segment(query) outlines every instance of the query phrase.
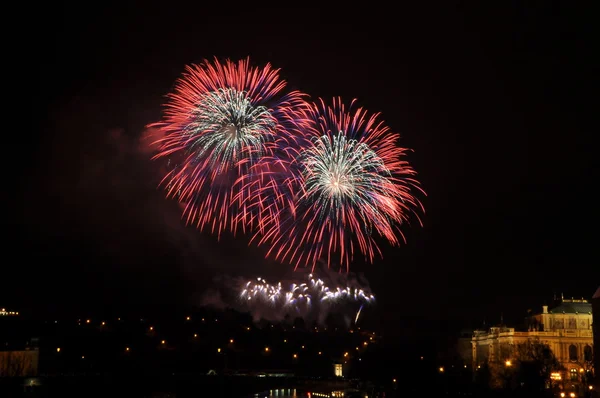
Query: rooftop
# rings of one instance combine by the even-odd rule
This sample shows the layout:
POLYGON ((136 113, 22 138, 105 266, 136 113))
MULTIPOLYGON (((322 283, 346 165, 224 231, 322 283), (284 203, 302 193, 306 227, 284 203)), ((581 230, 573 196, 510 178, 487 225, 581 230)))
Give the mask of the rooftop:
POLYGON ((563 299, 558 305, 554 307, 549 310, 550 313, 568 313, 572 314, 583 313, 591 313, 592 309, 592 305, 587 300, 581 299, 563 299))

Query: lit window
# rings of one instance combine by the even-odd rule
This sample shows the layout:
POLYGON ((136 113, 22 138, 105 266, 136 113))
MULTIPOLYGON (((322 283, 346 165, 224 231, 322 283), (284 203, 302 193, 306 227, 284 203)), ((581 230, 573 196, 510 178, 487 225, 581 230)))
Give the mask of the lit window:
POLYGON ((575 368, 571 368, 570 371, 570 377, 572 381, 573 381, 578 379, 577 369, 575 368))

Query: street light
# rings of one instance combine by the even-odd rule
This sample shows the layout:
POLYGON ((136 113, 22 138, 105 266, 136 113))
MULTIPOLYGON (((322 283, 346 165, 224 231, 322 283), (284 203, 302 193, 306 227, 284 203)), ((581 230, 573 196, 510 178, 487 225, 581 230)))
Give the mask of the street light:
POLYGON ((506 366, 508 367, 512 366, 512 362, 509 360, 508 359, 505 363, 506 366))

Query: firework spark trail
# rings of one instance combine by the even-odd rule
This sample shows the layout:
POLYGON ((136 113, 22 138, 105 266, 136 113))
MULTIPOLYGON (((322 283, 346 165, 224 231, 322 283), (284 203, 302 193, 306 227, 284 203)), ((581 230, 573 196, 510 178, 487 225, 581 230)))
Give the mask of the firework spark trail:
POLYGON ((421 203, 413 194, 417 191, 424 194, 415 178, 416 173, 404 158, 407 149, 396 146, 400 135, 391 132, 379 118, 378 114, 370 115, 362 108, 354 108, 354 100, 347 109, 339 97, 329 106, 321 100, 311 107, 309 115, 315 126, 307 131, 310 139, 304 141, 307 145, 286 168, 291 175, 288 179, 295 196, 293 204, 289 209, 280 208, 269 218, 265 217, 260 235, 256 234, 253 239, 260 245, 266 244, 270 246, 267 256, 274 256, 276 260, 292 262, 296 267, 303 266, 315 267, 318 261, 325 260, 329 266, 334 263, 342 265, 347 271, 357 251, 363 254, 367 261, 372 262, 376 254, 381 256, 381 252, 374 238, 373 232, 385 238, 393 245, 397 245, 405 239, 400 227, 414 214, 420 224, 417 212, 423 210, 421 203))
POLYGON ((358 311, 357 310, 356 316, 354 322, 356 325, 358 321, 358 320, 364 305, 361 305, 358 311))
MULTIPOLYGON (((262 68, 250 66, 249 58, 235 62, 227 60, 223 63, 216 60, 187 67, 186 72, 177 82, 174 92, 170 94, 163 121, 150 126, 159 127, 166 135, 158 143, 161 149, 154 159, 168 157, 175 165, 167 174, 161 184, 167 191, 167 196, 177 198, 183 207, 183 215, 187 223, 194 224, 201 230, 208 228, 219 236, 226 228, 235 233, 240 226, 243 230, 258 226, 261 222, 261 215, 273 210, 259 193, 267 191, 261 184, 268 184, 272 181, 257 174, 260 170, 255 167, 261 158, 273 158, 280 148, 292 147, 295 138, 303 135, 307 125, 305 95, 297 91, 282 94, 287 83, 279 77, 279 71, 268 64, 262 68)), ((277 194, 277 187, 271 184, 269 192, 277 194)))
POLYGON ((314 313, 322 317, 333 308, 340 308, 351 303, 361 304, 361 308, 366 304, 372 304, 375 300, 374 295, 366 288, 347 286, 329 286, 325 281, 310 274, 307 282, 295 282, 285 285, 281 282, 271 284, 261 277, 245 282, 241 288, 239 297, 245 307, 260 314, 267 313, 276 313, 280 314, 289 313, 299 316, 307 317, 314 313))

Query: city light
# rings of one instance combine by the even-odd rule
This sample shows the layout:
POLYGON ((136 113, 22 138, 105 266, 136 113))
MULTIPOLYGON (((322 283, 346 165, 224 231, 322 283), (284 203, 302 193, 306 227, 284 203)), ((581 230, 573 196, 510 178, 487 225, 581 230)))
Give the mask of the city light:
POLYGON ((508 367, 512 366, 512 362, 509 360, 508 359, 505 363, 506 366, 508 367))
MULTIPOLYGON (((154 341, 159 343, 153 347, 158 351, 163 351, 166 349, 179 350, 181 345, 175 340, 171 339, 168 348, 167 345, 166 336, 161 336, 162 333, 157 332, 154 326, 147 325, 153 321, 147 319, 143 320, 139 320, 146 324, 141 326, 141 333, 146 332, 148 336, 156 336, 154 341), (158 337, 162 337, 164 338, 158 341, 158 337)), ((284 335, 273 341, 266 341, 262 347, 266 357, 279 354, 283 356, 290 355, 289 351, 279 350, 280 346, 276 344, 276 340, 287 344, 291 342, 284 335), (271 350, 271 345, 274 345, 276 349, 274 353, 271 350)), ((234 347, 233 344, 236 343, 236 351, 246 349, 247 343, 244 339, 241 340, 237 339, 232 338, 227 339, 229 344, 225 346, 230 349, 225 351, 224 352, 222 347, 217 348, 217 353, 222 354, 232 355, 235 354, 231 351, 234 347)), ((369 345, 369 340, 362 337, 350 344, 346 349, 354 345, 357 352, 353 357, 354 360, 361 361, 362 359, 357 357, 361 347, 365 347, 363 350, 369 345)), ((307 346, 311 344, 309 340, 299 341, 294 339, 291 343, 295 348, 300 347, 300 351, 312 352, 316 345, 309 350, 307 346)), ((74 351, 67 345, 61 344, 62 347, 55 346, 56 353, 68 356, 68 353, 74 351), (66 353, 62 353, 62 349, 66 347, 66 353)), ((132 355, 130 346, 122 346, 117 343, 117 349, 118 351, 120 346, 121 354, 125 353, 122 358, 127 358, 132 355)), ((87 363, 92 363, 98 359, 97 356, 92 353, 92 362, 84 361, 88 356, 80 354, 80 367, 87 363)), ((342 351, 343 357, 340 362, 342 363, 350 363, 350 351, 342 351)), ((88 324, 92 324, 92 319, 81 318, 78 322, 88 324)), ((188 336, 193 336, 194 339, 199 339, 200 333, 198 332, 190 334, 188 330, 188 336)), ((295 362, 299 362, 299 354, 292 352, 292 357, 295 362)), ((96 318, 97 325, 106 326, 109 321, 100 321, 96 318)), ((320 356, 324 356, 325 353, 321 351, 314 351, 320 356)), ((140 347, 136 346, 136 353, 144 352, 144 350, 140 351, 140 347)), ((334 350, 327 355, 337 355, 334 350)), ((259 330, 247 326, 247 330, 259 330)), ((158 324, 159 329, 162 331, 162 324, 158 324)), ((253 349, 259 348, 255 344, 253 349)), ((308 358, 303 357, 303 360, 308 360, 308 358)), ((185 317, 187 319, 191 320, 191 317, 185 317)), ((188 340, 188 344, 192 344, 192 342, 188 340)), ((200 340, 195 340, 194 343, 195 344, 200 340)), ((61 358, 57 354, 56 359, 61 358)), ((246 326, 241 325, 242 328, 246 328, 246 326)), ((128 341, 131 343, 136 344, 132 341, 128 341)), ((113 320, 117 318, 109 318, 113 320)), ((291 332, 289 328, 287 332, 291 332)), ((124 321, 128 321, 125 318, 124 321)))

